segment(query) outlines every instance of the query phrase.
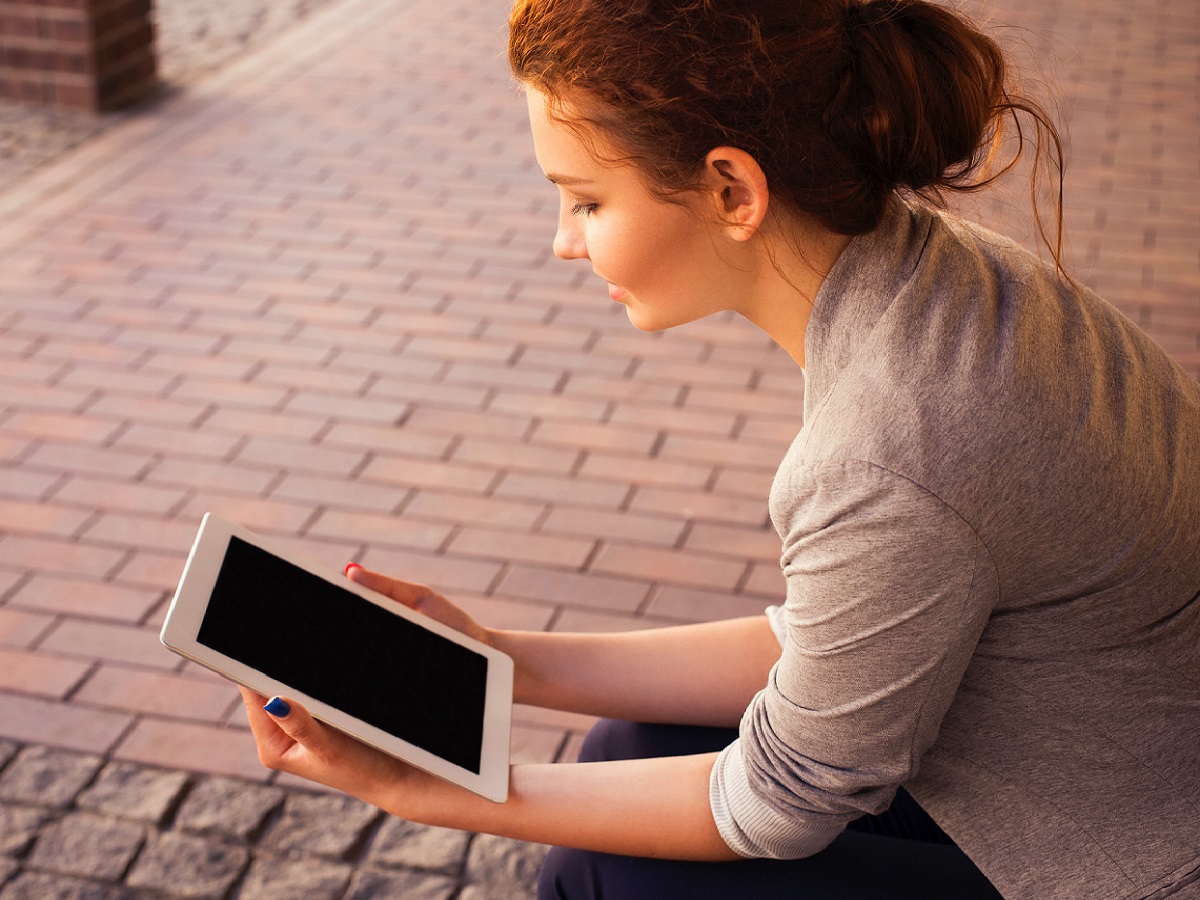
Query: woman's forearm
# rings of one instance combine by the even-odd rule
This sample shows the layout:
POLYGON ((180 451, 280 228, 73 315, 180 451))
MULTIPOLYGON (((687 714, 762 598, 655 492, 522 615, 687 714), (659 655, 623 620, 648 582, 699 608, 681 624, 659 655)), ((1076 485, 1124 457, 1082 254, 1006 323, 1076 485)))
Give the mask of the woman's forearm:
POLYGON ((511 767, 509 799, 503 803, 493 802, 406 763, 319 722, 297 702, 279 704, 270 715, 264 707, 267 698, 242 687, 248 720, 263 765, 346 792, 400 817, 420 823, 621 854, 683 859, 734 859, 717 830, 709 804, 709 781, 716 754, 612 762, 519 765, 511 767))
POLYGON ((626 855, 695 860, 728 860, 737 858, 719 835, 709 807, 709 777, 716 754, 694 756, 594 763, 521 765, 513 767, 509 801, 498 805, 427 774, 413 771, 411 777, 390 786, 380 796, 363 798, 401 817, 428 824, 503 835, 512 838, 626 855))
POLYGON ((735 727, 751 699, 766 683, 770 668, 779 658, 780 648, 766 615, 708 623, 611 634, 575 634, 547 632, 492 632, 491 643, 514 658, 516 665, 514 690, 516 702, 592 715, 639 721, 735 727))
POLYGON ((440 594, 423 585, 406 582, 352 565, 347 572, 352 580, 509 654, 515 662, 514 700, 519 703, 600 716, 642 721, 734 727, 756 692, 765 686, 770 669, 782 653, 766 615, 706 623, 609 634, 501 631, 485 628, 440 594))

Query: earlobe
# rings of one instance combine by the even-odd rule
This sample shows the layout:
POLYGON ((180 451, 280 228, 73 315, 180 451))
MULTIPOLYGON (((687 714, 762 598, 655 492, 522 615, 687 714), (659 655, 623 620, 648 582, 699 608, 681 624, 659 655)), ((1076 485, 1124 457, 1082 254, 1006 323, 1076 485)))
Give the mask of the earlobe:
POLYGON ((741 241, 747 240, 757 232, 765 217, 769 199, 766 178, 756 160, 747 152, 731 147, 717 147, 706 156, 706 176, 709 188, 716 203, 718 216, 732 238, 741 241))

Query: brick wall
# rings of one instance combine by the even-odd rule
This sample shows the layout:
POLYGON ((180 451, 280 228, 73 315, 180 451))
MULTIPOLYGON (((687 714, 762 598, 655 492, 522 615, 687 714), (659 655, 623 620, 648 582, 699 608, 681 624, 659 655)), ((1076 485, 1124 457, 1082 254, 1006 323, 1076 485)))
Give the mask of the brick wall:
POLYGON ((0 99, 95 112, 111 110, 137 100, 146 95, 158 82, 151 16, 151 0, 0 0, 0 99))

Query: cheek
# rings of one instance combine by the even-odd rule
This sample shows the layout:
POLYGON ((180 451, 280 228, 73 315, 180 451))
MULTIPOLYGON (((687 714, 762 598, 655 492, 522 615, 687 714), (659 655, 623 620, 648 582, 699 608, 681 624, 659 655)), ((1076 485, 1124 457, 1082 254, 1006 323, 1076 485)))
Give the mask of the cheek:
POLYGON ((645 287, 666 288, 686 274, 688 260, 694 256, 691 242, 693 235, 673 217, 665 216, 656 221, 650 216, 634 217, 629 227, 611 227, 597 228, 589 233, 589 247, 593 261, 600 272, 621 285, 633 289, 639 286, 645 287))

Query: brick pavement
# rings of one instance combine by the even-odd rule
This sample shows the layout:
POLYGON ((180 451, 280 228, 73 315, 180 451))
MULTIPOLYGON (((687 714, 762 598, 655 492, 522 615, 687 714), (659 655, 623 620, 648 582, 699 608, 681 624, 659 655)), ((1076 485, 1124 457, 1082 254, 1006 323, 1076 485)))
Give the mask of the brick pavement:
MULTIPOLYGON (((491 882, 471 876, 467 838, 444 870, 406 854, 377 858, 391 823, 368 818, 348 845, 306 845, 291 858, 270 837, 309 794, 259 768, 229 687, 160 648, 156 632, 201 512, 217 509, 337 567, 349 559, 439 585, 491 625, 562 630, 628 628, 746 614, 777 600, 782 586, 764 500, 776 461, 798 426, 803 383, 788 358, 746 325, 724 316, 656 337, 634 332, 585 267, 551 259, 555 196, 536 171, 521 109, 502 66, 502 3, 344 0, 281 40, 0 193, 0 739, 0 815, 16 823, 0 848, 0 897, 34 896, 78 876, 51 851, 106 836, 124 868, 79 889, 117 896, 153 895, 157 853, 197 860, 193 889, 231 866, 240 896, 270 896, 262 858, 335 867, 322 896, 342 897, 368 877, 443 878, 429 896, 469 896, 491 882), (187 804, 232 780, 280 800, 246 832, 192 827, 187 804), (46 756, 77 776, 56 799, 3 791, 46 756), (97 805, 93 793, 122 777, 143 786, 148 809, 97 805)), ((1200 10, 1160 1, 970 0, 997 22, 1026 24, 1030 58, 1061 85, 1060 107, 1071 129, 1067 224, 1074 269, 1160 340, 1193 374, 1200 373, 1200 110, 1195 89, 1200 10)), ((518 709, 514 756, 525 761, 569 758, 587 719, 518 709)), ((1032 233, 1020 199, 1003 192, 976 205, 979 216, 1021 236, 1032 233)), ((412 838, 432 859, 450 851, 412 838)))
MULTIPOLYGON (((155 0, 152 11, 159 70, 165 96, 204 77, 239 56, 261 46, 331 0, 155 0)), ((0 99, 0 192, 32 171, 101 132, 139 114, 135 109, 95 115, 46 107, 30 107, 0 99)), ((0 32, 0 49, 6 44, 0 32)))

